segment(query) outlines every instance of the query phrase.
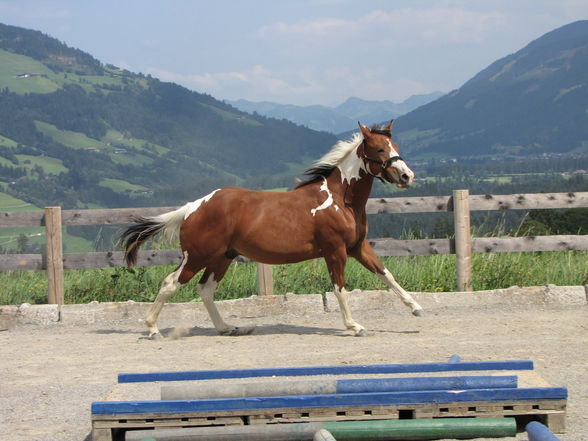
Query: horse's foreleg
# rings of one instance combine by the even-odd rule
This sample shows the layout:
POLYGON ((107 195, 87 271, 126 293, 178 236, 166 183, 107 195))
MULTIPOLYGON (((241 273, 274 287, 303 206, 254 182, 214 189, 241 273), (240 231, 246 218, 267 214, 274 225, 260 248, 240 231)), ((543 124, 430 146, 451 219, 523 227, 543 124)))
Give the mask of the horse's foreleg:
POLYGON ((368 334, 364 327, 354 320, 351 313, 348 302, 349 296, 349 292, 345 289, 344 270, 346 262, 346 253, 343 249, 343 252, 336 253, 332 253, 326 256, 325 259, 334 287, 334 293, 338 301, 344 324, 346 328, 352 330, 356 336, 367 336, 368 334))
POLYGON ((200 295, 215 328, 220 335, 227 335, 234 336, 251 334, 254 331, 254 327, 239 327, 227 324, 223 319, 218 310, 214 302, 214 293, 220 281, 224 275, 231 261, 228 258, 223 260, 227 260, 220 265, 215 265, 215 269, 220 272, 216 273, 212 271, 212 266, 208 266, 199 283, 198 287, 200 295))
POLYGON ((350 254, 364 266, 369 270, 377 275, 383 282, 387 284, 391 291, 398 295, 404 304, 411 308, 413 315, 417 316, 421 316, 423 311, 422 307, 414 300, 412 296, 403 289, 401 285, 397 283, 395 279, 388 269, 384 267, 384 266, 374 252, 372 248, 367 241, 363 241, 358 248, 351 253, 350 254))

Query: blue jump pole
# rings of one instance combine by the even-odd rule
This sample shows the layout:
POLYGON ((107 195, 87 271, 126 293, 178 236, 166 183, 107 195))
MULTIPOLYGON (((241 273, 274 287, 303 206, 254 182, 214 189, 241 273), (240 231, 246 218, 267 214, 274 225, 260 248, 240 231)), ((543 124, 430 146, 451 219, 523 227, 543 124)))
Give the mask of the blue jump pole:
POLYGON ((530 441, 560 441, 560 439, 552 433, 550 429, 544 425, 538 422, 534 421, 527 424, 525 429, 528 435, 530 441))
POLYGON ((315 366, 309 367, 275 368, 187 371, 142 373, 121 373, 118 377, 119 383, 162 381, 178 381, 241 378, 252 377, 332 375, 367 374, 425 373, 430 372, 463 371, 498 370, 533 370, 533 362, 528 360, 521 360, 517 361, 490 361, 450 363, 452 362, 438 363, 394 364, 374 365, 315 366))

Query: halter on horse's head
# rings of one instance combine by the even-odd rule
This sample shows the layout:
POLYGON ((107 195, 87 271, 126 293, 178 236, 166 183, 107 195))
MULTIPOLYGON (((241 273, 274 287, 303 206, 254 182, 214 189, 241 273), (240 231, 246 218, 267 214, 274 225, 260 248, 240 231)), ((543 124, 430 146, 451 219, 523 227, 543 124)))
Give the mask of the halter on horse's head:
POLYGON ((359 126, 363 136, 363 141, 357 150, 358 156, 364 160, 365 169, 368 174, 386 181, 395 184, 400 188, 406 188, 412 184, 414 178, 414 174, 404 161, 398 154, 398 146, 391 140, 391 132, 393 120, 389 124, 382 128, 374 127, 370 129, 360 123, 359 126))

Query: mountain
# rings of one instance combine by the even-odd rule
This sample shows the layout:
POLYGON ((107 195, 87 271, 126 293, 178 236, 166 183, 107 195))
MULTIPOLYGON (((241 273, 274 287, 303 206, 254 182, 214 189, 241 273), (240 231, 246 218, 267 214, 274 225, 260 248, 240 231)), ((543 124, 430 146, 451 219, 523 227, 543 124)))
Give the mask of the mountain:
POLYGON ((493 63, 456 90, 399 118, 395 124, 396 135, 407 155, 420 158, 468 157, 479 156, 490 158, 509 156, 535 156, 552 153, 566 154, 577 153, 588 153, 588 21, 578 21, 559 28, 542 36, 522 49, 493 63))
POLYGON ((286 176, 288 181, 310 161, 327 151, 336 141, 333 135, 319 132, 285 121, 245 113, 208 95, 194 92, 178 85, 104 64, 80 50, 71 48, 55 39, 36 31, 0 24, 0 190, 15 198, 41 206, 56 204, 68 208, 86 206, 170 205, 189 200, 220 185, 234 184, 273 185, 280 176, 286 176), (275 178, 262 183, 265 175, 275 178))
POLYGON ((255 102, 242 99, 226 102, 243 111, 250 113, 257 113, 268 117, 288 120, 315 130, 337 133, 356 129, 358 121, 370 124, 387 121, 409 112, 424 104, 432 101, 443 95, 440 91, 429 94, 412 96, 400 103, 395 103, 391 101, 371 101, 353 97, 349 98, 343 103, 335 107, 317 105, 307 106, 300 106, 263 101, 264 102, 255 102))

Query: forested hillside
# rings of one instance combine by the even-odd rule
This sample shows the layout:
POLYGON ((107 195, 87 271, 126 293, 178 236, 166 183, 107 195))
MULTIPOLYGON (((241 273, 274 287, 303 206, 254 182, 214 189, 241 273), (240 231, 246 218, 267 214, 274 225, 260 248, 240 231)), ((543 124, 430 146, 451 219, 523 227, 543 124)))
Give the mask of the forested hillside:
POLYGON ((490 159, 501 157, 537 157, 543 154, 588 153, 588 21, 579 21, 567 25, 546 34, 520 50, 493 63, 455 91, 398 119, 396 127, 399 138, 413 157, 428 158, 451 158, 484 157, 490 159))
POLYGON ((85 206, 169 205, 190 199, 219 185, 239 184, 262 175, 287 175, 289 180, 312 159, 324 153, 336 140, 332 135, 310 130, 292 123, 244 113, 207 95, 194 92, 180 86, 102 64, 91 56, 38 32, 0 24, 0 180, 4 192, 38 206, 57 204, 67 208, 85 206))

